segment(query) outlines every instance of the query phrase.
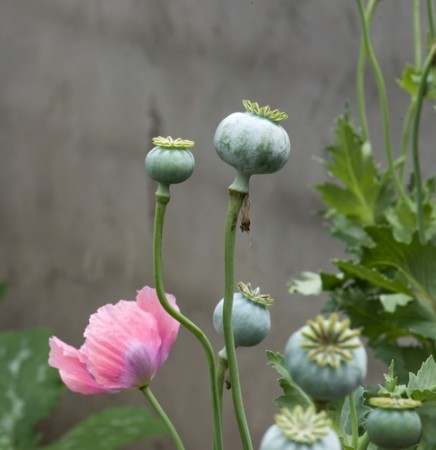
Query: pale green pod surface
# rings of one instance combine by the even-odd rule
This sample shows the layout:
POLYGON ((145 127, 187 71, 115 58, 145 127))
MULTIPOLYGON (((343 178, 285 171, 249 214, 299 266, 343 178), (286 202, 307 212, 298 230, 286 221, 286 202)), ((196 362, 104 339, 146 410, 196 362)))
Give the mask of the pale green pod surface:
MULTIPOLYGON (((232 317, 232 324, 235 342, 235 346, 247 347, 256 345, 262 341, 267 335, 271 327, 270 313, 265 306, 254 302, 247 298, 239 292, 234 294, 233 300, 232 317)), ((224 302, 222 299, 215 308, 213 316, 213 323, 216 330, 220 335, 224 335, 223 326, 223 308, 224 302)))
POLYGON ((371 411, 367 419, 366 425, 368 434, 370 441, 380 447, 388 449, 404 449, 416 444, 420 441, 422 430, 422 426, 420 418, 417 411, 405 409, 401 410, 377 408, 371 411))
POLYGON ((214 141, 215 148, 221 159, 241 173, 249 177, 255 174, 265 174, 274 173, 284 166, 289 157, 291 147, 289 137, 287 133, 282 126, 267 118, 256 115, 250 112, 236 112, 223 119, 216 131, 214 141))
MULTIPOLYGON (((284 355, 286 366, 293 380, 312 398, 318 401, 331 401, 343 398, 355 390, 365 378, 367 370, 367 356, 366 351, 359 338, 350 332, 349 340, 339 341, 343 347, 335 352, 336 341, 328 338, 326 342, 308 341, 305 335, 309 334, 313 330, 307 325, 291 335, 286 345, 284 355), (342 357, 345 353, 347 358, 342 357), (304 347, 308 345, 312 348, 304 347)), ((320 333, 324 337, 328 333, 320 333)))
POLYGON ((145 161, 145 167, 148 174, 151 178, 160 183, 167 185, 181 183, 190 177, 194 170, 195 162, 194 157, 190 150, 183 148, 168 148, 154 147, 147 155, 145 161))
POLYGON ((327 434, 318 440, 317 442, 311 443, 296 442, 287 438, 282 431, 277 425, 272 425, 264 435, 260 445, 259 450, 341 450, 341 446, 338 438, 332 430, 328 430, 327 434))

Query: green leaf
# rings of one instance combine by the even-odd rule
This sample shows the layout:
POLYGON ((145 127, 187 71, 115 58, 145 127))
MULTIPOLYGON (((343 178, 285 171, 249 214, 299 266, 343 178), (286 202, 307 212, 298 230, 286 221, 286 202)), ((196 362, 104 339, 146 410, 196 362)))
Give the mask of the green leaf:
POLYGON ((57 371, 47 364, 49 350, 48 341, 51 334, 48 330, 42 329, 6 332, 0 335, 0 449, 29 450, 37 443, 38 438, 33 432, 33 428, 42 418, 46 417, 57 403, 64 390, 57 371), (9 442, 10 446, 3 443, 9 442))
POLYGON ((381 360, 388 364, 393 360, 395 360, 395 370, 399 380, 399 382, 404 383, 408 381, 410 372, 417 372, 423 363, 428 357, 428 349, 415 345, 401 346, 394 342, 381 342, 374 349, 374 355, 381 360))
MULTIPOLYGON (((422 73, 421 70, 411 65, 406 65, 402 73, 402 77, 398 82, 399 86, 407 92, 413 97, 416 97, 418 92, 420 81, 422 77, 422 73)), ((432 69, 426 81, 425 97, 431 99, 436 99, 436 70, 432 69)))
POLYGON ((42 450, 82 450, 86 449, 99 450, 117 450, 132 442, 144 439, 154 438, 168 434, 167 429, 163 422, 158 418, 154 417, 148 410, 138 407, 119 407, 105 410, 97 414, 90 416, 76 426, 64 436, 54 443, 41 449, 42 450))
POLYGON ((342 274, 315 273, 311 272, 303 272, 301 280, 292 279, 287 285, 289 293, 297 293, 308 296, 311 295, 319 295, 323 291, 330 291, 337 287, 341 286, 344 282, 342 274))
POLYGON ((409 297, 413 293, 408 286, 400 279, 391 279, 374 267, 368 267, 362 264, 354 263, 350 261, 334 260, 333 263, 341 270, 342 270, 347 278, 351 279, 355 278, 369 282, 378 287, 398 293, 403 293, 409 297))
MULTIPOLYGON (((364 395, 365 389, 360 385, 353 393, 355 401, 358 421, 358 426, 361 427, 364 425, 367 416, 371 410, 371 408, 365 405, 364 395)), ((351 425, 351 414, 350 405, 348 397, 344 399, 344 404, 341 413, 341 419, 342 429, 346 431, 347 434, 351 435, 352 430, 351 425)))
POLYGON ((390 294, 380 295, 380 300, 383 306, 385 311, 390 313, 394 313, 398 306, 404 306, 413 301, 413 298, 407 295, 400 293, 396 294, 390 294))
POLYGON ((275 401, 278 407, 286 407, 292 410, 295 406, 300 405, 305 408, 313 404, 312 402, 305 392, 293 381, 286 368, 283 356, 279 353, 275 353, 267 350, 267 364, 271 365, 276 370, 280 376, 278 380, 284 394, 275 399, 275 401))
POLYGON ((325 217, 330 220, 328 227, 330 234, 340 240, 346 243, 347 247, 347 251, 351 253, 360 254, 361 250, 360 250, 363 245, 371 246, 371 241, 362 227, 362 224, 357 224, 349 218, 341 214, 332 214, 325 214, 325 217))
POLYGON ((323 200, 326 205, 337 213, 356 219, 364 224, 370 224, 374 223, 377 205, 382 189, 380 178, 372 156, 370 144, 363 141, 346 115, 339 118, 336 124, 336 144, 325 149, 331 154, 331 162, 324 161, 324 164, 331 175, 337 179, 343 186, 327 183, 317 186, 323 200))
POLYGON ((405 384, 398 385, 398 376, 395 376, 394 373, 395 360, 392 360, 389 366, 388 373, 384 373, 385 385, 383 386, 379 385, 378 395, 383 396, 400 398, 405 394, 407 389, 405 384))
POLYGON ((432 355, 423 364, 417 373, 418 374, 410 373, 409 376, 409 382, 407 386, 407 391, 410 397, 423 402, 436 400, 436 363, 432 355))
POLYGON ((393 268, 397 270, 407 279, 416 295, 428 303, 432 308, 436 308, 436 247, 431 241, 425 244, 421 244, 417 234, 414 235, 412 240, 409 244, 396 241, 390 228, 385 226, 372 226, 365 229, 376 245, 365 249, 362 259, 362 264, 369 267, 384 268, 393 268))

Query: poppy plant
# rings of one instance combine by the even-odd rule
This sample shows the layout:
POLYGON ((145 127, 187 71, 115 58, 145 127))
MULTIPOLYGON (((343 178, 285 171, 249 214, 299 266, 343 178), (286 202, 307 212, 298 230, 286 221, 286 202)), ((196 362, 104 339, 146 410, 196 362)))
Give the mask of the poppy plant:
MULTIPOLYGON (((98 309, 90 318, 89 323, 84 332, 85 342, 78 350, 55 337, 49 338, 50 349, 49 364, 59 370, 62 380, 70 390, 82 394, 113 393, 128 389, 138 389, 148 385, 167 358, 171 348, 176 340, 180 324, 165 311, 160 304, 155 290, 147 286, 137 292, 136 302, 121 300, 115 304, 108 304, 98 309)), ((178 310, 175 297, 168 295, 168 299, 174 308, 178 310)))

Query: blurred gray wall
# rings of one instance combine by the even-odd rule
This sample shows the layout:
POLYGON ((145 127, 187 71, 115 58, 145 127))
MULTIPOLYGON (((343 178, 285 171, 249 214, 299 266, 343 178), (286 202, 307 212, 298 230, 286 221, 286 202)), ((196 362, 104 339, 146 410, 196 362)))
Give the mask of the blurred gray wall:
MULTIPOLYGON (((274 328, 263 345, 239 351, 240 369, 248 418, 256 447, 276 410, 272 398, 279 393, 272 369, 265 366, 265 348, 282 351, 287 336, 322 307, 322 299, 290 297, 286 290, 287 281, 304 270, 332 269, 328 259, 341 255, 341 246, 328 235, 316 213, 321 204, 311 186, 325 179, 324 169, 313 160, 332 139, 331 127, 348 99, 355 112, 355 67, 360 36, 355 2, 340 0, 0 0, 0 203, 0 277, 10 283, 8 297, 1 307, 0 329, 46 326, 62 339, 79 347, 89 315, 105 303, 134 298, 136 289, 152 283, 151 254, 154 184, 146 178, 142 163, 155 135, 170 135, 195 140, 196 171, 188 182, 173 188, 165 228, 164 263, 166 291, 176 294, 181 309, 210 334, 217 351, 224 344, 211 327, 211 313, 223 290, 223 238, 228 186, 233 179, 233 169, 222 164, 212 146, 215 127, 224 116, 242 109, 241 99, 248 98, 286 111, 290 117, 284 124, 291 137, 292 155, 287 166, 275 175, 254 177, 251 184, 251 234, 238 236, 236 278, 251 282, 277 299, 271 310, 274 328)), ((200 347, 189 333, 182 330, 168 362, 153 382, 154 391, 174 421, 189 450, 210 449, 211 423, 205 362, 200 347)), ((412 60, 410 0, 383 0, 375 17, 373 42, 385 72, 392 109, 392 131, 400 128, 408 97, 394 85, 404 63, 412 60)), ((81 396, 68 393, 55 413, 42 427, 54 439, 83 417, 106 406, 146 403, 138 393, 112 396, 81 396)), ((377 145, 381 140, 377 99, 372 75, 368 73, 368 107, 377 156, 385 160, 377 145)), ((225 442, 231 450, 240 448, 229 395, 225 398, 225 442)), ((173 448, 170 441, 162 438, 145 446, 151 449, 173 448)), ((425 167, 431 163, 430 147, 422 160, 425 167)), ((423 143, 429 147, 429 137, 424 130, 423 143)), ((377 379, 380 369, 374 368, 371 379, 377 379)))

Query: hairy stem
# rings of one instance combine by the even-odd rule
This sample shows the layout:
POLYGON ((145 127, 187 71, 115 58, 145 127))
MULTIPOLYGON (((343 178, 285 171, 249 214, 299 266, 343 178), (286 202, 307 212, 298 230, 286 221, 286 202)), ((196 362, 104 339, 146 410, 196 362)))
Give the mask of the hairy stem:
POLYGON ((355 450, 357 448, 359 436, 358 435, 358 420, 355 399, 354 394, 353 392, 348 395, 351 419, 352 435, 352 446, 355 450))

